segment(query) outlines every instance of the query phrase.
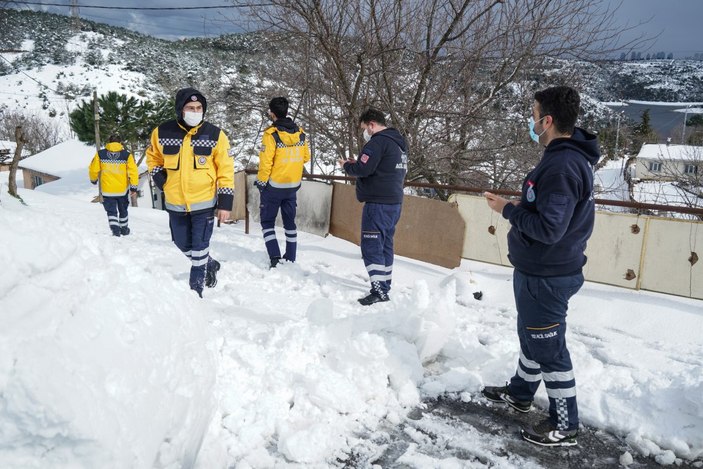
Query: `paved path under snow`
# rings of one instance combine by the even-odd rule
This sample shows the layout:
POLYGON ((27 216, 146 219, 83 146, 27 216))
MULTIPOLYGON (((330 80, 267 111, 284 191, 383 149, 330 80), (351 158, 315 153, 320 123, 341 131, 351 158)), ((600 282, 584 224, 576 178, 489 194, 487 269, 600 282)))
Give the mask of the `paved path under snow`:
MULTIPOLYGON (((582 426, 577 447, 551 448, 540 447, 524 441, 519 434, 519 428, 527 422, 534 423, 545 417, 544 410, 537 410, 524 415, 505 407, 480 400, 467 402, 445 398, 435 400, 425 401, 423 405, 408 414, 408 418, 396 427, 385 432, 376 432, 370 437, 377 449, 376 455, 367 448, 354 453, 350 460, 340 462, 347 468, 369 467, 377 465, 385 469, 415 467, 419 455, 425 456, 428 467, 562 468, 569 469, 624 467, 620 462, 621 456, 627 452, 632 456, 632 462, 626 466, 630 469, 654 468, 661 469, 663 465, 650 458, 643 457, 621 438, 602 430, 582 426)), ((683 461, 672 466, 679 468, 703 468, 703 461, 683 461)))

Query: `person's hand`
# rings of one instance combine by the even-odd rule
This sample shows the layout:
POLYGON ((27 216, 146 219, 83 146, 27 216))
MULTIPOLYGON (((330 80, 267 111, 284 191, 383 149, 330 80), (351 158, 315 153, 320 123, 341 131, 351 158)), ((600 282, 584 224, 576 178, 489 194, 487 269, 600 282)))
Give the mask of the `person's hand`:
POLYGON ((165 170, 160 170, 153 174, 152 177, 153 180, 155 185, 161 190, 163 190, 163 188, 167 179, 167 175, 165 170))
POLYGON ((352 164, 356 163, 356 160, 352 157, 346 158, 348 159, 340 158, 338 159, 338 163, 341 168, 344 169, 344 165, 347 163, 351 163, 352 164))
MULTIPOLYGON (((502 214, 502 211, 506 204, 510 203, 512 202, 502 197, 492 193, 488 192, 484 192, 484 197, 485 197, 490 208, 500 214, 502 214)), ((512 201, 513 205, 517 205, 516 201, 512 201)))
POLYGON ((261 192, 266 188, 267 184, 266 182, 261 181, 257 179, 254 182, 255 187, 261 192))
POLYGON ((217 211, 217 216, 218 226, 220 222, 225 222, 230 219, 231 211, 219 209, 217 211))

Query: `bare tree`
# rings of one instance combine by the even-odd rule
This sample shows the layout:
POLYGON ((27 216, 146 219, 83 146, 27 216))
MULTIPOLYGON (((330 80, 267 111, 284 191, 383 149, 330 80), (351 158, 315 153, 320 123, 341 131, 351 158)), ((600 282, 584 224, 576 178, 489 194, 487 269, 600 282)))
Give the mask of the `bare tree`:
POLYGON ((15 130, 15 137, 16 147, 14 157, 10 167, 8 185, 8 190, 9 194, 16 198, 20 198, 17 193, 16 174, 18 166, 26 139, 23 130, 21 126, 17 126, 15 130))
MULTIPOLYGON (((505 148, 512 141, 518 146, 527 143, 526 119, 534 90, 514 85, 523 82, 539 86, 551 79, 539 73, 546 62, 561 59, 592 59, 614 50, 622 30, 613 23, 613 11, 605 0, 373 0, 270 0, 270 6, 253 5, 251 12, 265 29, 282 33, 271 43, 286 51, 273 57, 275 74, 267 77, 306 101, 299 115, 311 132, 319 138, 317 153, 331 161, 339 155, 355 154, 361 143, 357 125, 357 118, 368 105, 378 107, 390 115, 391 123, 408 137, 410 145, 409 179, 457 183, 483 172, 494 148, 495 154, 509 156, 505 148), (513 135, 516 123, 522 124, 522 138, 502 139, 507 134, 513 135), (491 129, 507 118, 506 131, 496 132, 491 129)), ((505 178, 495 177, 490 183, 501 185, 505 178)))
POLYGON ((0 139, 11 140, 15 139, 15 130, 18 126, 22 127, 25 140, 25 149, 31 154, 35 154, 62 142, 61 128, 57 122, 32 114, 17 110, 0 110, 2 118, 0 121, 0 139))

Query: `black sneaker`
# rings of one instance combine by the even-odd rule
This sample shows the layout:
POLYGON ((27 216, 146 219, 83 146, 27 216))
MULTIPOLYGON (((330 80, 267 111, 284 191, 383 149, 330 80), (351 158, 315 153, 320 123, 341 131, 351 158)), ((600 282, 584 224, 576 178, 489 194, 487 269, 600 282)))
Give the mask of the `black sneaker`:
POLYGON ((279 257, 271 257, 270 260, 270 269, 275 268, 281 262, 281 258, 279 257))
POLYGON ((516 410, 523 413, 529 412, 532 407, 532 401, 521 401, 514 398, 510 395, 507 385, 502 387, 498 387, 488 386, 482 389, 483 396, 489 401, 499 403, 505 403, 516 410))
POLYGON ((568 430, 558 430, 551 421, 547 419, 535 425, 529 425, 521 430, 521 435, 525 440, 538 445, 545 446, 573 446, 577 445, 578 429, 568 430))
POLYGON ((120 232, 122 236, 126 236, 130 234, 130 230, 129 227, 121 227, 120 230, 120 232))
POLYGON ((362 305, 366 306, 371 305, 375 303, 389 301, 390 297, 386 294, 374 292, 372 292, 365 297, 358 299, 358 302, 362 305))
POLYGON ((217 273, 220 269, 220 263, 212 258, 212 261, 208 264, 208 268, 206 272, 205 285, 206 287, 211 288, 215 287, 217 283, 217 273))

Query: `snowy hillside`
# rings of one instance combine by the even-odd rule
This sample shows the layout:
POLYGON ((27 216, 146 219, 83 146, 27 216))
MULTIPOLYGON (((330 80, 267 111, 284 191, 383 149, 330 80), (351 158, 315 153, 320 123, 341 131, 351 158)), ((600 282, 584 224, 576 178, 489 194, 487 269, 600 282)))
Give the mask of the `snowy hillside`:
MULTIPOLYGON (((256 135, 257 116, 250 114, 252 97, 260 95, 267 85, 266 77, 256 76, 278 51, 266 46, 265 32, 222 36, 212 39, 194 39, 170 42, 146 36, 124 29, 84 20, 81 31, 73 31, 70 17, 35 12, 6 9, 0 17, 0 39, 6 48, 17 52, 3 52, 0 61, 0 84, 4 107, 54 117, 68 133, 66 116, 80 101, 89 97, 95 88, 99 94, 112 91, 148 99, 171 97, 175 90, 186 85, 195 86, 217 99, 218 105, 212 108, 212 116, 234 135, 247 139, 256 135)), ((703 101, 703 61, 684 60, 616 61, 593 64, 579 61, 551 60, 542 74, 553 80, 565 75, 584 91, 587 119, 594 122, 603 117, 604 108, 595 107, 596 100, 607 102, 624 99, 635 99, 655 101, 703 101)), ((264 93, 258 106, 264 106, 267 97, 264 93)), ((275 70, 268 76, 276 77, 275 70)))
MULTIPOLYGON (((488 405, 477 394, 483 385, 502 384, 513 373, 518 353, 510 269, 465 261, 453 271, 404 258, 396 259, 391 302, 364 308, 355 301, 366 293, 368 280, 356 245, 334 238, 299 233, 299 261, 270 271, 259 227, 247 236, 243 223, 215 229, 211 253, 222 262, 218 285, 199 299, 187 286, 189 263, 171 243, 166 213, 143 207, 130 209, 130 237, 111 238, 102 206, 54 193, 51 182, 38 191, 20 191, 26 206, 6 195, 6 173, 0 173, 0 264, 0 315, 4 326, 0 331, 0 467, 45 468, 115 468, 340 467, 350 460, 357 467, 368 467, 387 447, 387 437, 394 428, 405 428, 410 442, 394 459, 400 467, 541 467, 535 461, 505 449, 514 445, 515 434, 497 438, 456 423, 423 431, 423 420, 411 424, 407 414, 424 400, 441 396, 488 405), (482 302, 473 298, 476 291, 484 292, 482 302)), ((675 464, 682 459, 703 461, 703 308, 698 301, 587 283, 571 303, 569 341, 575 368, 583 423, 619 435, 630 448, 621 461, 655 459, 661 464, 675 464)), ((546 394, 542 387, 537 396, 538 412, 546 412, 546 394)), ((76 176, 75 194, 93 186, 76 176)))
POLYGON ((142 99, 154 100, 172 98, 177 89, 192 85, 214 98, 209 113, 211 118, 222 123, 223 128, 230 131, 238 126, 232 122, 221 101, 235 81, 238 88, 251 95, 255 80, 246 73, 246 63, 258 61, 259 48, 256 34, 244 35, 229 35, 214 39, 198 39, 171 42, 146 36, 124 29, 83 20, 82 31, 73 31, 70 17, 34 12, 7 9, 0 16, 0 41, 11 51, 0 54, 0 85, 2 100, 0 110, 22 110, 31 115, 39 115, 51 119, 60 126, 65 137, 69 136, 68 114, 85 99, 92 99, 93 89, 100 95, 112 91, 142 99))

